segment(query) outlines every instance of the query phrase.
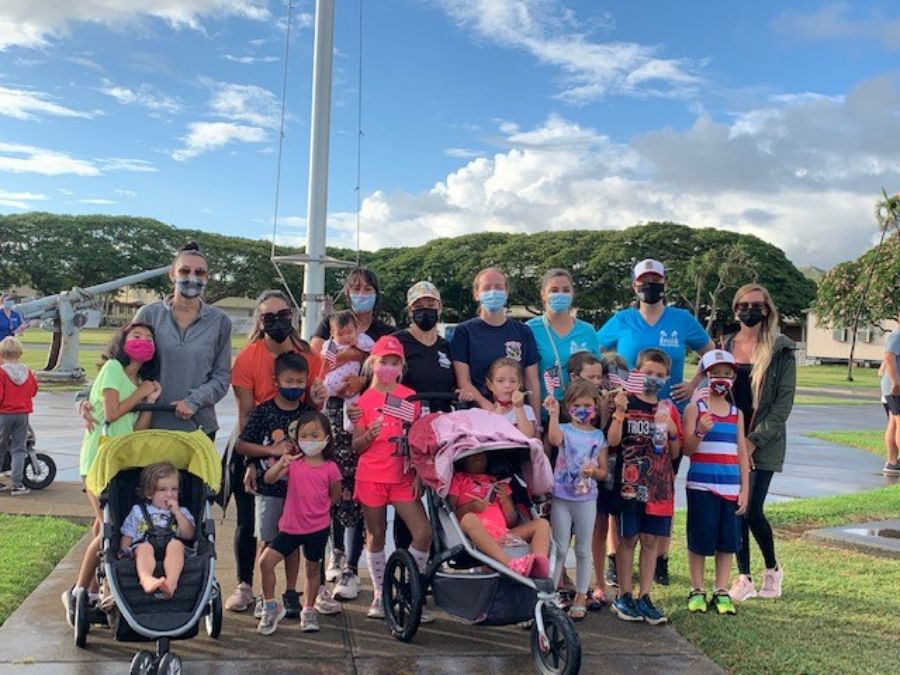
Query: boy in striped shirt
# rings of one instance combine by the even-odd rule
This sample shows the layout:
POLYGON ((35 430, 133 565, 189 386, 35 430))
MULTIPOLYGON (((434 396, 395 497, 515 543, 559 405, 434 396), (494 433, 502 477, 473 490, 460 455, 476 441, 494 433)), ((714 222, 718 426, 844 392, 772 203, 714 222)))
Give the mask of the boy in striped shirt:
POLYGON ((708 393, 687 406, 684 415, 684 452, 691 460, 686 482, 688 555, 692 589, 687 603, 690 612, 706 612, 708 606, 704 585, 705 557, 715 556, 715 590, 710 605, 720 614, 736 614, 735 607, 727 591, 732 557, 741 547, 741 527, 738 519, 746 510, 749 494, 749 462, 745 441, 742 414, 729 398, 736 373, 735 358, 725 350, 711 350, 702 356, 701 367, 708 379, 708 393))

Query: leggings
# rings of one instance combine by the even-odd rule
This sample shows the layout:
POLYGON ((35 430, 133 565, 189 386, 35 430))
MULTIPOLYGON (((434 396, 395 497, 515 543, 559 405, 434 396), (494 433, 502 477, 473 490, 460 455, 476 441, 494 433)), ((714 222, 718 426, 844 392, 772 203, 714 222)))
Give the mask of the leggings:
POLYGON ((551 528, 556 545, 556 555, 557 577, 560 578, 571 542, 571 534, 574 528, 576 564, 576 591, 584 595, 589 589, 592 563, 591 546, 596 515, 596 499, 578 501, 554 498, 552 504, 550 516, 551 528))
POLYGON ((238 581, 252 586, 257 543, 254 533, 255 517, 255 511, 254 496, 246 492, 243 485, 243 470, 242 465, 233 462, 231 467, 232 475, 232 495, 235 502, 237 517, 237 524, 235 531, 233 545, 238 581))
POLYGON ((741 548, 737 556, 739 573, 750 576, 751 572, 750 559, 750 545, 749 532, 751 531, 763 555, 766 569, 774 569, 777 565, 772 528, 763 511, 764 504, 773 475, 772 471, 755 469, 750 472, 750 502, 746 513, 742 520, 742 541, 741 548))
POLYGON ((347 562, 347 566, 353 574, 358 574, 358 568, 359 562, 364 546, 364 527, 361 523, 355 526, 345 527, 335 517, 332 521, 332 537, 333 547, 337 549, 342 548, 346 556, 347 562))

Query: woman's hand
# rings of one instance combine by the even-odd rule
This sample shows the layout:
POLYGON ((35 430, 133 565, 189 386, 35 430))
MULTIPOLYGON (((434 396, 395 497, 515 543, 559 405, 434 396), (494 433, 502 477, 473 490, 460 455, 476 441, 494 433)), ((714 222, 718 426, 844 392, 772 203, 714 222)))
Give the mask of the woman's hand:
POLYGON ((258 473, 255 465, 247 465, 243 479, 243 486, 246 493, 253 495, 257 495, 257 483, 258 473))
POLYGON ((78 407, 78 411, 84 423, 85 428, 88 433, 93 431, 96 424, 96 421, 93 416, 93 409, 89 401, 85 400, 80 403, 78 407))
POLYGON ((457 390, 457 394, 460 401, 464 401, 469 402, 478 400, 480 393, 474 385, 469 384, 461 387, 457 390))
POLYGON ((677 401, 689 401, 696 387, 695 383, 692 381, 687 381, 672 386, 670 390, 672 398, 677 401))
POLYGON ((339 393, 342 398, 350 398, 358 394, 362 389, 365 384, 365 378, 361 376, 351 376, 346 379, 344 387, 339 393))
POLYGON ((175 416, 179 419, 186 420, 193 417, 195 410, 187 403, 183 399, 178 401, 173 401, 172 403, 175 407, 175 416))
POLYGON ((327 392, 324 383, 320 380, 316 379, 312 384, 309 391, 309 395, 310 401, 314 407, 320 409, 324 403, 327 396, 327 392))

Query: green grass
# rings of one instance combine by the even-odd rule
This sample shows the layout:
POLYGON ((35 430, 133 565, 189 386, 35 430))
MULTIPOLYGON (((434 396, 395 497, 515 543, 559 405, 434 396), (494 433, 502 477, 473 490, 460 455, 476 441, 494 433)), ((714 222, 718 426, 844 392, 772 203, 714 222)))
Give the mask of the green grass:
MULTIPOLYGON (((81 345, 89 345, 105 347, 115 333, 117 329, 100 328, 98 329, 83 329, 80 334, 79 341, 81 345)), ((32 345, 36 350, 40 351, 39 347, 49 345, 52 339, 52 332, 37 327, 28 330, 20 337, 27 348, 32 345)), ((231 341, 233 349, 239 349, 246 344, 247 336, 243 335, 233 335, 231 341)))
POLYGON ((869 400, 863 399, 851 399, 826 396, 821 396, 799 394, 795 396, 794 405, 828 405, 851 406, 871 406, 876 399, 869 400))
MULTIPOLYGON (((672 582, 669 587, 656 587, 653 594, 667 611, 676 629, 720 665, 732 673, 830 672, 871 673, 894 671, 897 663, 886 661, 886 646, 896 644, 896 617, 900 615, 900 559, 879 558, 826 545, 799 535, 808 529, 897 516, 900 511, 900 485, 853 495, 782 503, 767 508, 768 517, 776 531, 776 551, 786 574, 784 597, 777 601, 755 599, 739 606, 737 617, 688 614, 685 602, 690 585, 684 552, 684 512, 677 514, 671 563, 672 582)), ((753 569, 759 574, 763 563, 754 542, 752 551, 753 569)), ((711 579, 712 561, 707 562, 707 579, 711 579)))
POLYGON ((846 380, 847 366, 822 365, 797 368, 797 386, 811 388, 832 388, 843 389, 852 388, 877 390, 880 382, 876 369, 854 367, 853 372, 854 381, 850 382, 846 380))
POLYGON ((48 574, 59 561, 83 535, 87 528, 69 521, 57 518, 7 515, 0 513, 0 626, 7 618, 48 574))
POLYGON ((884 429, 871 429, 873 430, 845 431, 813 432, 807 434, 808 436, 864 450, 883 457, 885 456, 884 435, 884 429))

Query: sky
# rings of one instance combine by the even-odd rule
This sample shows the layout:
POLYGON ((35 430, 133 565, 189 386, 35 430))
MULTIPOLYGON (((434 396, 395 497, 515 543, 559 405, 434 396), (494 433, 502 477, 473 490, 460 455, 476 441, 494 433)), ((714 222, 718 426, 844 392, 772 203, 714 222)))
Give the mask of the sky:
MULTIPOLYGON (((827 267, 858 255, 878 239, 872 211, 882 189, 900 191, 900 9, 896 2, 641 2, 586 0, 337 0, 329 194, 328 244, 357 247, 357 147, 360 143, 360 242, 363 249, 419 244, 433 238, 483 231, 530 232, 579 228, 620 229, 652 219, 754 234, 783 248, 794 264, 827 267)), ((305 242, 314 1, 294 0, 289 56, 285 60, 288 6, 282 0, 4 0, 0 4, 0 214, 37 210, 78 214, 124 214, 156 218, 172 225, 256 238, 272 238, 283 76, 288 72, 277 241, 294 246, 305 242)))

